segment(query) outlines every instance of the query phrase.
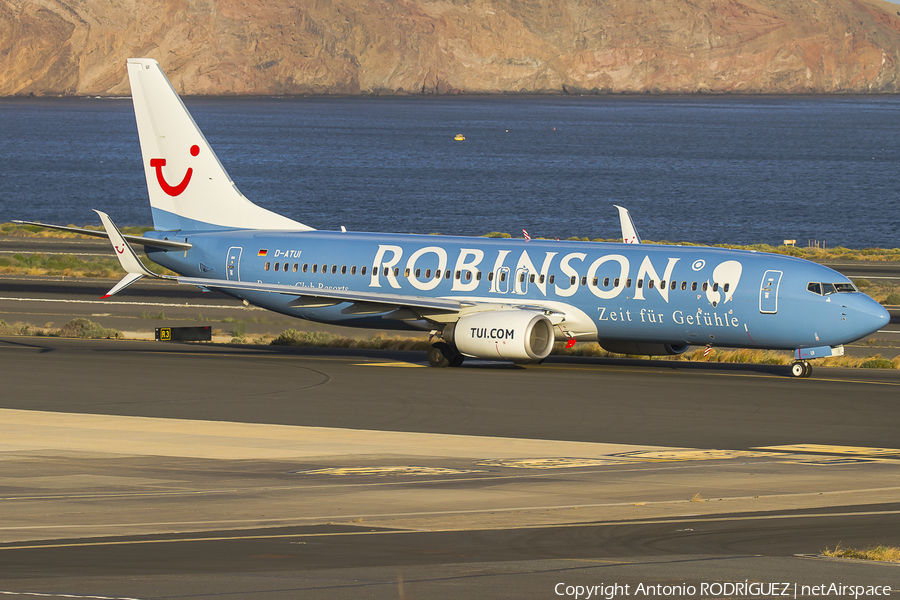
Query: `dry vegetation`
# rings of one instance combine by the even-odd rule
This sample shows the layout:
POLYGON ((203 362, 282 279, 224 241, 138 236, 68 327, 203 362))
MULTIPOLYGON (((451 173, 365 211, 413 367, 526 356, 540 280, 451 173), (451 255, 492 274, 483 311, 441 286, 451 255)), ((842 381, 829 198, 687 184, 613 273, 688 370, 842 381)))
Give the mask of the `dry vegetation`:
POLYGON ((834 558, 847 558, 877 561, 896 562, 900 562, 900 547, 880 545, 876 546, 870 546, 863 549, 842 548, 839 542, 833 550, 827 548, 822 551, 822 555, 834 558))

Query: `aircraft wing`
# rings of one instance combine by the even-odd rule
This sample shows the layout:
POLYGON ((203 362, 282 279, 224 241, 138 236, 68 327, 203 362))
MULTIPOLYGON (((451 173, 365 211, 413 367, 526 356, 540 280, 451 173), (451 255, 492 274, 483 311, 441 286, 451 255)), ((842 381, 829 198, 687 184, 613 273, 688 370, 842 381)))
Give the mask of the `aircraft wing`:
POLYGON ((344 290, 331 290, 288 285, 176 276, 172 278, 180 283, 190 284, 209 289, 255 291, 298 296, 297 306, 325 306, 348 302, 359 304, 357 310, 349 311, 363 314, 371 309, 384 308, 370 312, 380 312, 403 307, 427 309, 440 311, 457 312, 462 308, 474 304, 449 299, 344 290), (366 307, 363 302, 371 306, 366 307))
MULTIPOLYGON (((427 317, 439 321, 452 320, 454 315, 466 309, 487 303, 472 299, 439 298, 341 289, 329 289, 257 282, 174 276, 158 275, 148 270, 106 213, 95 210, 100 217, 121 266, 128 274, 103 297, 112 296, 145 276, 197 286, 206 289, 276 293, 296 297, 289 305, 300 307, 323 307, 349 303, 341 312, 345 314, 377 314, 392 311, 393 319, 406 320, 427 317)), ((564 314, 557 309, 527 304, 513 307, 540 312, 549 315, 557 322, 564 319, 564 314)), ((508 301, 495 303, 489 302, 498 306, 511 306, 508 301)))
MULTIPOLYGON (((188 243, 154 239, 141 236, 129 235, 122 234, 122 237, 130 243, 161 248, 169 250, 187 250, 193 246, 188 243)), ((46 228, 72 232, 91 237, 106 238, 110 238, 107 232, 74 227, 49 224, 28 221, 14 220, 12 222, 17 224, 38 226, 46 228)))

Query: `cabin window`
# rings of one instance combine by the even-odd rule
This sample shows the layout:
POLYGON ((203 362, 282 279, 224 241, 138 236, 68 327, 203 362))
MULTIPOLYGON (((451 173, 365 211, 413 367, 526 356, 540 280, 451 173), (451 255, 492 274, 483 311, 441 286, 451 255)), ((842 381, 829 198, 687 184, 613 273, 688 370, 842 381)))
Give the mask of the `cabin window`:
POLYGON ((529 278, 529 282, 532 283, 536 282, 535 281, 535 274, 531 274, 529 278))
POLYGON ((389 272, 389 268, 385 267, 383 269, 383 276, 388 276, 389 272))
POLYGON ((643 287, 643 279, 638 279, 637 282, 637 287, 638 289, 642 289, 643 287))
POLYGON ((650 279, 648 282, 648 288, 650 289, 654 289, 654 284, 655 284, 654 280, 650 279))
POLYGON ((321 272, 322 274, 326 274, 328 270, 328 266, 327 264, 323 264, 321 267, 321 272))
POLYGON ((332 275, 337 273, 337 265, 332 265, 331 270, 332 275))
POLYGON ((280 265, 280 263, 275 263, 274 265, 274 269, 276 272, 279 271, 280 265))
POLYGON ((632 281, 629 277, 627 280, 626 278, 625 287, 627 288, 631 288, 632 284, 632 281))
POLYGON ((613 281, 613 287, 618 288, 619 286, 620 278, 615 278, 613 281))
POLYGON ((823 294, 825 295, 829 295, 835 293, 836 293, 836 291, 833 284, 828 283, 824 283, 822 284, 823 290, 823 294))
POLYGON ((659 284, 660 289, 665 289, 666 285, 666 281, 665 280, 661 280, 659 284))
POLYGON ((304 263, 302 266, 301 270, 304 274, 305 273, 308 271, 308 263, 304 263))
POLYGON ((723 292, 728 293, 730 285, 729 283, 725 283, 723 287, 723 292))
POLYGON ((490 282, 494 281, 493 280, 493 272, 488 272, 487 276, 487 280, 490 282))
POLYGON ((595 278, 592 278, 592 285, 593 287, 597 287, 599 283, 599 281, 597 277, 593 277, 595 278))
POLYGON ((717 292, 719 287, 718 283, 714 283, 713 286, 713 292, 717 292))
POLYGON ((442 278, 442 271, 438 270, 436 270, 435 273, 435 278, 439 280, 440 279, 442 278))
POLYGON ((482 273, 481 271, 477 271, 476 274, 476 281, 480 281, 482 278, 482 273))
POLYGON ((708 282, 703 282, 702 286, 701 287, 702 291, 706 292, 708 289, 708 282))
POLYGON ((287 272, 289 269, 289 263, 284 263, 283 267, 283 271, 287 272))
POLYGON ((822 288, 821 283, 815 282, 810 282, 807 287, 808 291, 822 296, 822 288))
POLYGON ((426 269, 425 274, 425 278, 427 279, 431 277, 431 271, 430 269, 426 269))
POLYGON ((446 270, 445 275, 445 279, 450 279, 451 277, 451 272, 450 270, 446 270))
POLYGON ((269 271, 270 269, 270 262, 266 262, 264 268, 265 271, 269 271))
POLYGON ((549 283, 552 284, 554 283, 555 279, 555 275, 551 274, 549 277, 549 283))
POLYGON ((693 291, 697 291, 697 282, 692 282, 691 286, 691 290, 693 291))
POLYGON ((570 285, 575 285, 577 280, 575 276, 571 276, 570 279, 570 285))
POLYGON ((505 282, 506 280, 506 273, 505 271, 501 271, 499 277, 500 282, 505 282))
POLYGON ((417 279, 419 278, 421 273, 421 269, 419 268, 418 267, 415 271, 415 276, 417 279))
POLYGON ((545 279, 545 275, 543 274, 541 274, 539 278, 539 283, 542 284, 544 283, 545 279))
POLYGON ((522 283, 525 281, 525 273, 520 273, 519 276, 519 282, 522 283))
POLYGON ((681 289, 682 291, 686 291, 687 287, 687 283, 686 281, 682 281, 681 284, 681 289))
POLYGON ((460 280, 461 275, 461 271, 460 270, 456 270, 455 273, 455 278, 456 280, 460 280))
POLYGON ((312 267, 312 273, 317 273, 318 269, 318 265, 317 264, 313 264, 312 267))
POLYGON ((364 266, 362 267, 361 268, 361 275, 365 276, 367 272, 367 268, 368 267, 364 266))
POLYGON ((470 281, 472 277, 472 272, 470 271, 466 271, 466 273, 465 277, 466 281, 470 281))
POLYGON ((296 263, 294 263, 292 269, 293 272, 297 272, 299 267, 300 266, 296 263))
POLYGON ((341 268, 341 274, 344 275, 347 273, 347 269, 346 265, 343 265, 341 268))
POLYGON ((354 264, 353 266, 351 266, 350 274, 353 275, 355 275, 357 270, 357 268, 354 264))
POLYGON ((605 277, 603 281, 603 287, 608 287, 609 285, 609 277, 605 277))
POLYGON ((677 286, 677 282, 673 280, 670 285, 670 289, 673 290, 675 290, 677 286))
POLYGON ((410 269, 408 268, 406 268, 404 272, 404 277, 407 277, 407 279, 410 275, 410 269))

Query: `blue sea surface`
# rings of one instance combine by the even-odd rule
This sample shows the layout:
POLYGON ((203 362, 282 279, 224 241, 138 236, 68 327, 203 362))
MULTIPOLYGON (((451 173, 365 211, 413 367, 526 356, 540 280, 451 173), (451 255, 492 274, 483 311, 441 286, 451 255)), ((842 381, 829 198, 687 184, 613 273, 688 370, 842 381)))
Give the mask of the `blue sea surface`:
MULTIPOLYGON (((620 233, 614 203, 628 207, 644 239, 706 243, 780 243, 785 239, 824 241, 827 246, 900 247, 900 98, 892 96, 850 97, 480 97, 189 99, 184 100, 238 187, 253 202, 319 229, 482 235, 493 230, 521 236, 523 227, 534 237, 616 238, 620 233), (466 141, 453 141, 456 133, 465 134, 466 141)), ((131 99, 0 99, 0 223, 18 219, 70 224, 97 223, 92 207, 106 211, 120 224, 151 224, 131 99)))

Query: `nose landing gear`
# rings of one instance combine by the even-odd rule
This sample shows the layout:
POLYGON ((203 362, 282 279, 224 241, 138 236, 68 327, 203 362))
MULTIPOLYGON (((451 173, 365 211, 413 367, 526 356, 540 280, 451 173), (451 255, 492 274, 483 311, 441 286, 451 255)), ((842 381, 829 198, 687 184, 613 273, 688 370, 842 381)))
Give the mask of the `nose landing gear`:
POLYGON ((795 361, 791 366, 791 376, 798 378, 807 378, 811 376, 812 370, 812 365, 807 361, 795 361))

